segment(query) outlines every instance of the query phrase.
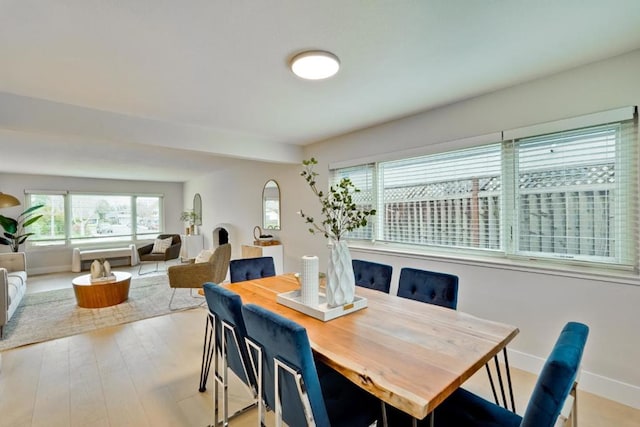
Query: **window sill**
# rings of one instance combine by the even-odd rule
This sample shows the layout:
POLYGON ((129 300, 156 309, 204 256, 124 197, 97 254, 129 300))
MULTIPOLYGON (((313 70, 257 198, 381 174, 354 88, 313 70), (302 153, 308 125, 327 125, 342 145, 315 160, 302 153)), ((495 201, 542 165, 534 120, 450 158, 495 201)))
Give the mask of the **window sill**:
POLYGON ((501 269, 556 276, 576 278, 601 282, 608 282, 629 285, 640 286, 640 276, 637 271, 598 266, 557 264, 552 261, 533 259, 513 259, 500 256, 485 256, 474 254, 448 253, 427 248, 383 242, 348 241, 349 246, 353 251, 392 255, 409 258, 448 262, 479 267, 501 269))

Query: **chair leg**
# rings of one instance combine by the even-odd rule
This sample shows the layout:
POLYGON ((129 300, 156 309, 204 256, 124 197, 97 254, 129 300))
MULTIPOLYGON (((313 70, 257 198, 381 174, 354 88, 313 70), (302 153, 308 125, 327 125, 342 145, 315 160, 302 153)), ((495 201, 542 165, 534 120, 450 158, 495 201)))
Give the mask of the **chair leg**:
POLYGON ((155 269, 142 273, 141 271, 144 264, 144 263, 141 262, 139 267, 138 274, 139 275, 143 275, 152 273, 160 271, 158 269, 158 262, 155 263, 155 269))
POLYGON ((570 416, 571 416, 571 423, 572 427, 577 427, 578 423, 577 402, 577 385, 575 382, 570 393, 573 398, 573 401, 572 408, 570 416))
POLYGON ((208 377, 213 355, 213 351, 216 351, 213 348, 213 332, 212 318, 208 315, 207 315, 205 327, 205 331, 203 348, 201 370, 200 377, 199 392, 206 392, 206 384, 208 377), (211 330, 208 329, 211 324, 211 330))
POLYGON ((174 310, 172 306, 172 304, 177 288, 173 288, 173 289, 169 303, 169 308, 170 310, 174 310))

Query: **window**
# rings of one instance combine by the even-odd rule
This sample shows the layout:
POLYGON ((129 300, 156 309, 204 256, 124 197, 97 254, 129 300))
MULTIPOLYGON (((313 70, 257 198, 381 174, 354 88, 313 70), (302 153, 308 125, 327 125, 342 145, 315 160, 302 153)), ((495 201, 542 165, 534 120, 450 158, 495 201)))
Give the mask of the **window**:
POLYGON ((161 199, 158 197, 136 197, 136 232, 139 237, 147 235, 155 236, 161 232, 160 223, 161 199))
POLYGON ((445 248, 505 256, 595 262, 634 267, 636 263, 636 205, 637 183, 636 118, 537 135, 512 137, 486 145, 430 155, 342 168, 331 171, 332 183, 347 175, 363 190, 359 204, 369 206, 372 202, 378 211, 373 226, 347 236, 352 239, 369 239, 435 248, 445 248))
POLYGON ((79 243, 83 240, 90 240, 95 241, 96 237, 102 240, 115 240, 119 237, 128 237, 132 235, 132 198, 128 196, 100 195, 79 195, 71 194, 70 198, 71 206, 71 220, 72 224, 71 233, 72 242, 79 243))
POLYGON ((438 246, 495 249, 501 249, 500 229, 501 151, 500 143, 482 147, 404 160, 379 163, 381 189, 383 197, 383 210, 382 239, 387 241, 438 246))
POLYGON ((65 243, 66 236, 65 229, 65 196, 62 194, 30 194, 30 206, 44 204, 43 208, 37 211, 38 215, 42 215, 41 219, 33 224, 29 228, 29 232, 35 233, 28 242, 34 244, 34 243, 47 241, 51 244, 56 244, 61 245, 65 243))
MULTIPOLYGON (((359 191, 353 195, 353 200, 359 208, 368 210, 373 208, 375 203, 374 198, 373 184, 375 180, 374 177, 374 164, 369 164, 350 168, 346 168, 332 171, 330 178, 332 185, 336 185, 344 178, 350 178, 354 185, 359 191)), ((369 240, 373 239, 373 223, 370 221, 365 227, 361 227, 346 234, 346 237, 350 239, 360 239, 369 240)), ((375 217, 370 220, 374 221, 375 217)))
POLYGON ((54 193, 33 191, 28 198, 30 205, 41 203, 45 205, 41 211, 43 218, 31 226, 29 231, 34 233, 30 240, 30 244, 38 246, 105 242, 128 241, 138 238, 157 235, 161 230, 160 214, 162 198, 158 196, 137 196, 133 195, 54 193))
POLYGON ((633 264, 633 240, 626 238, 634 235, 632 229, 626 226, 634 210, 630 192, 634 186, 635 180, 629 180, 637 167, 629 164, 633 156, 629 142, 633 126, 631 122, 627 122, 586 128, 536 137, 519 139, 514 146, 515 150, 517 173, 517 182, 515 189, 517 204, 517 233, 516 252, 525 255, 542 255, 576 259, 633 264))

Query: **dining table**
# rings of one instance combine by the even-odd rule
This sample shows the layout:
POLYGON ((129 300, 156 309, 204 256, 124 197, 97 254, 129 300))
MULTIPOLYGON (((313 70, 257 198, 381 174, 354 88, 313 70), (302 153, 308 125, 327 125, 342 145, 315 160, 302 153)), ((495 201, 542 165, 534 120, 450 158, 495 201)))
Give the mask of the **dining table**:
POLYGON ((366 299, 366 307, 328 321, 323 321, 277 302, 277 295, 301 288, 294 273, 226 284, 228 289, 240 295, 244 304, 252 303, 277 313, 305 327, 315 358, 333 368, 354 383, 386 403, 410 415, 416 420, 424 419, 443 401, 477 371, 504 350, 519 332, 518 327, 482 318, 463 312, 400 297, 364 287, 356 287, 356 295, 366 299))

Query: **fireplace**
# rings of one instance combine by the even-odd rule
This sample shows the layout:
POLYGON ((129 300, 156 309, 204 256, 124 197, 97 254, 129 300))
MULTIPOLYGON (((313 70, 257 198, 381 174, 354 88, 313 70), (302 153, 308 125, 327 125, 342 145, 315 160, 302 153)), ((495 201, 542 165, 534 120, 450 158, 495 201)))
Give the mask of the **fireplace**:
POLYGON ((233 231, 233 227, 229 224, 219 224, 214 228, 213 232, 212 249, 216 249, 218 246, 229 243, 233 246, 234 240, 233 231))

